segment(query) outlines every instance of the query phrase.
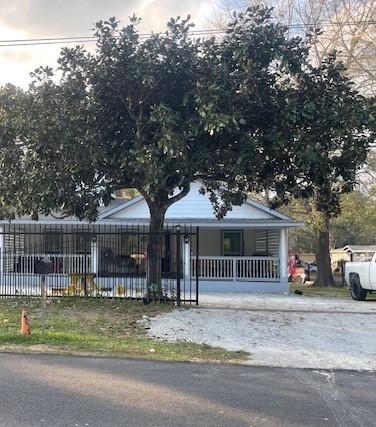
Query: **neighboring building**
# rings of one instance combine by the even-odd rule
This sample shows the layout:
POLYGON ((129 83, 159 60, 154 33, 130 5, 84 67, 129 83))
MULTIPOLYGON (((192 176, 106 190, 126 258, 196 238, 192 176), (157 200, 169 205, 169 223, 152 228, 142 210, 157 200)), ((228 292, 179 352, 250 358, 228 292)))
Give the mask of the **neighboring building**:
POLYGON ((370 261, 376 251, 376 245, 347 245, 342 248, 337 249, 333 249, 330 251, 332 268, 333 270, 337 269, 340 262, 351 261, 370 261))
MULTIPOLYGON (((143 197, 139 196, 127 201, 117 199, 100 213, 98 220, 92 224, 72 218, 59 219, 51 216, 42 218, 37 222, 26 218, 20 218, 13 221, 0 221, 0 246, 1 252, 0 275, 0 293, 25 293, 24 286, 38 286, 39 278, 35 273, 37 262, 44 258, 51 259, 54 271, 48 276, 48 287, 51 294, 69 286, 76 286, 81 274, 90 276, 90 285, 103 290, 107 295, 124 294, 124 289, 132 289, 131 296, 140 291, 145 284, 149 210, 143 197)), ((217 220, 208 197, 199 193, 200 183, 193 183, 188 195, 170 207, 166 215, 163 242, 162 267, 164 280, 176 280, 177 266, 182 276, 182 285, 193 295, 197 288, 191 284, 199 282, 199 289, 203 292, 271 292, 282 293, 288 290, 287 276, 288 250, 288 228, 301 225, 294 220, 251 199, 247 200, 242 206, 234 207, 223 220, 217 220), (181 235, 181 246, 177 247, 177 229, 181 235), (175 257, 181 257, 179 265, 175 257)))

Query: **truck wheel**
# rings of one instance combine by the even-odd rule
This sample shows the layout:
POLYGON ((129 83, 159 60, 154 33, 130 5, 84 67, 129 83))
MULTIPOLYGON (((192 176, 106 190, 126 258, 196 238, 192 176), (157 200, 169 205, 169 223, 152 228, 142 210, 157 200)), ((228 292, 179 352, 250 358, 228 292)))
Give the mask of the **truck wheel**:
POLYGON ((359 277, 356 276, 351 278, 350 289, 351 297, 355 300, 360 301, 364 301, 366 298, 367 294, 367 290, 363 289, 361 286, 360 282, 359 277))

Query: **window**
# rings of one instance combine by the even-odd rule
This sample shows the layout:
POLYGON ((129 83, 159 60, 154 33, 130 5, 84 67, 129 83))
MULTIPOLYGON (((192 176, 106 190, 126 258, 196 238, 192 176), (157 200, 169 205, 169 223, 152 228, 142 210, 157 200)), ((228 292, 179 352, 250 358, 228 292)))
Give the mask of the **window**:
POLYGON ((243 248, 243 238, 242 231, 238 230, 232 230, 228 231, 223 231, 223 256, 241 256, 243 248))
POLYGON ((44 244, 45 252, 48 254, 57 254, 62 253, 63 247, 63 237, 62 230, 45 230, 44 233, 44 244))

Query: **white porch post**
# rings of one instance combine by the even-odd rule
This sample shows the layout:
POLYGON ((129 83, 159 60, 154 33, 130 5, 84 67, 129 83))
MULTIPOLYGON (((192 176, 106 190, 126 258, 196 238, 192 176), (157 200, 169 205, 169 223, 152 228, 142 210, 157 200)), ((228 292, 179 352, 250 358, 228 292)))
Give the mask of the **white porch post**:
POLYGON ((96 238, 93 238, 91 241, 91 254, 90 263, 91 273, 96 274, 98 273, 98 247, 96 238))
POLYGON ((184 247, 183 251, 184 261, 184 279, 187 283, 190 279, 190 275, 191 265, 190 266, 191 261, 190 252, 191 252, 190 247, 190 241, 186 242, 185 240, 184 243, 184 247))
POLYGON ((4 227, 0 227, 0 274, 1 276, 4 272, 4 261, 5 253, 4 255, 5 244, 4 231, 4 227))
POLYGON ((283 283, 287 284, 288 280, 288 236, 287 229, 281 229, 280 231, 279 242, 279 251, 280 273, 280 282, 283 283))

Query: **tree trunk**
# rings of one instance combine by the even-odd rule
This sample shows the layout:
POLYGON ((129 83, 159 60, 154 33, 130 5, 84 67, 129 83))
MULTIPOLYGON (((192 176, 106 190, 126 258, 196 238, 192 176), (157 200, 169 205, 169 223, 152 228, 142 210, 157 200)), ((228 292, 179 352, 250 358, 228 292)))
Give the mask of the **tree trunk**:
POLYGON ((155 298, 160 298, 162 295, 162 253, 163 231, 163 227, 166 208, 157 204, 151 204, 149 207, 150 213, 149 236, 147 251, 147 280, 148 292, 147 296, 148 300, 155 298))
POLYGON ((316 260, 317 264, 317 276, 315 282, 315 286, 334 286, 334 282, 333 275, 331 267, 330 250, 329 235, 329 222, 330 224, 329 216, 324 214, 325 216, 322 227, 317 232, 316 260))

